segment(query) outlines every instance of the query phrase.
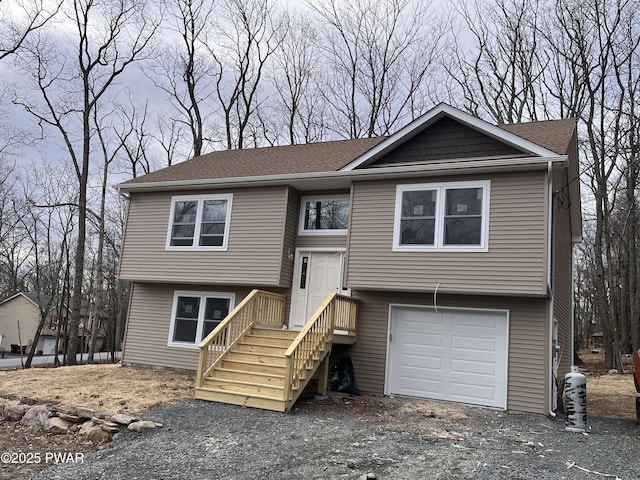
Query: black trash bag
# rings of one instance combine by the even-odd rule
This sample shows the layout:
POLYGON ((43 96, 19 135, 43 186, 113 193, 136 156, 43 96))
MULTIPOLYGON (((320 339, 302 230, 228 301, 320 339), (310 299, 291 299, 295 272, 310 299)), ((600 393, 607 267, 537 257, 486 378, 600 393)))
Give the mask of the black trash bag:
POLYGON ((360 393, 357 387, 353 365, 350 357, 342 357, 332 368, 330 372, 331 391, 332 391, 354 395, 359 395, 360 393))

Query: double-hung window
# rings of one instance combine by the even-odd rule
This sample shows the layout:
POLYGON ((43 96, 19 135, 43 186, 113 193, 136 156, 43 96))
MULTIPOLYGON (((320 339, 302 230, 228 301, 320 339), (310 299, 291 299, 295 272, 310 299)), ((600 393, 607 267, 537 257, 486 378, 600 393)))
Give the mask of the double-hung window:
POLYGON ((444 250, 467 251, 488 251, 489 199, 490 181, 436 184, 422 184, 398 185, 396 193, 396 200, 393 250, 397 251, 421 251, 444 250))
POLYGON ((342 195, 338 196, 302 197, 300 212, 299 230, 299 234, 306 235, 331 235, 346 234, 348 226, 350 202, 348 195, 342 195))
POLYGON ((176 291, 174 295, 172 314, 168 345, 172 346, 195 347, 223 320, 234 307, 235 294, 230 292, 198 292, 176 291))
POLYGON ((232 199, 232 194, 209 196, 181 196, 172 198, 169 227, 167 237, 166 248, 172 250, 199 249, 216 250, 227 250, 227 245, 232 199))

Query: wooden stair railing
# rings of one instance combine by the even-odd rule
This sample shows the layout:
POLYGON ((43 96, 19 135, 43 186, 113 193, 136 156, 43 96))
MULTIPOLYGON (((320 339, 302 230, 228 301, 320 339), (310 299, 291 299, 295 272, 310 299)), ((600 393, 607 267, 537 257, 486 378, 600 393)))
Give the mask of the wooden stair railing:
MULTIPOLYGON (((286 363, 284 392, 285 410, 289 410, 293 405, 321 363, 328 367, 328 357, 330 353, 335 329, 344 330, 350 335, 355 335, 356 331, 357 307, 357 300, 334 293, 327 297, 301 331, 285 353, 286 363)), ((329 369, 324 368, 320 381, 320 386, 326 390, 326 377, 329 369)))
POLYGON ((196 382, 196 388, 203 386, 206 379, 222 359, 226 352, 233 347, 256 325, 263 325, 280 327, 284 324, 285 296, 260 290, 253 290, 241 303, 236 306, 222 322, 199 344, 200 353, 198 370, 196 382))

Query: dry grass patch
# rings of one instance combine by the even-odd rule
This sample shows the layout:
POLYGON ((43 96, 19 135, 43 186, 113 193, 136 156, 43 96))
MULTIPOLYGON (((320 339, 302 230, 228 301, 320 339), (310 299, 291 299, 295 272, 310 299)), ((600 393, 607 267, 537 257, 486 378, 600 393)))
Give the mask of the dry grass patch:
POLYGON ((109 364, 99 364, 48 368, 35 368, 24 370, 0 371, 0 384, 2 388, 0 395, 20 399, 26 398, 40 402, 70 406, 83 406, 93 410, 114 413, 137 412, 162 403, 174 402, 194 395, 195 374, 187 374, 162 370, 125 367, 109 364))
POLYGON ((636 420, 635 399, 637 395, 634 384, 632 375, 628 374, 610 374, 612 375, 590 376, 587 377, 587 412, 588 416, 592 416, 622 418, 636 420))

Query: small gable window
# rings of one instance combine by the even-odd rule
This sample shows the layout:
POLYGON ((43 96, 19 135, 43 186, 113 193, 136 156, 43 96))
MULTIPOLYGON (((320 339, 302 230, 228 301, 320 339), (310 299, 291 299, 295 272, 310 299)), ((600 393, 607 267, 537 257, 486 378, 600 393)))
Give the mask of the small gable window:
POLYGON ((197 292, 175 291, 174 296, 168 346, 195 347, 212 332, 229 313, 234 308, 235 294, 231 292, 197 292))
POLYGON ((349 214, 349 196, 334 196, 302 197, 299 227, 299 234, 316 235, 339 234, 346 234, 348 226, 349 214))
POLYGON ((173 250, 196 249, 219 250, 226 250, 231 210, 232 198, 231 194, 210 196, 188 196, 172 197, 170 220, 166 248, 173 250))
POLYGON ((484 182, 468 182, 441 184, 426 184, 398 185, 396 193, 396 200, 393 250, 397 251, 420 251, 443 250, 468 251, 488 251, 489 180, 484 182))

